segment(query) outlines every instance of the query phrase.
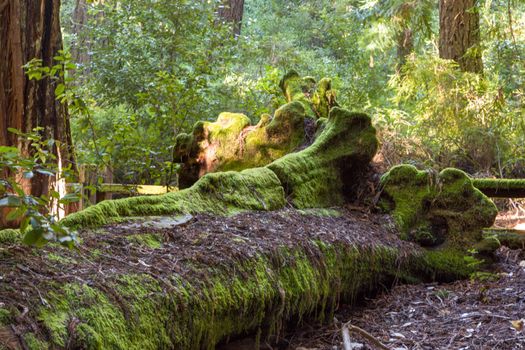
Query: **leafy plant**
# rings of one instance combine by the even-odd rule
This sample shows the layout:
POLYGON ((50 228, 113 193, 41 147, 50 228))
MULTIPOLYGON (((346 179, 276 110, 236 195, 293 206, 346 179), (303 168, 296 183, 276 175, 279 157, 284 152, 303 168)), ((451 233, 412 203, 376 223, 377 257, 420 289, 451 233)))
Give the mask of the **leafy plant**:
MULTIPOLYGON (((57 242, 68 247, 73 247, 76 241, 76 233, 60 224, 49 210, 50 204, 54 202, 60 206, 64 206, 79 199, 78 194, 74 193, 67 194, 62 197, 56 190, 50 190, 47 195, 36 196, 25 193, 23 184, 29 181, 36 176, 57 177, 56 158, 51 150, 57 141, 53 140, 42 140, 40 134, 41 128, 36 128, 30 133, 22 133, 15 129, 9 129, 9 131, 18 135, 29 146, 27 156, 22 154, 18 148, 12 147, 0 146, 0 167, 10 176, 0 179, 0 208, 8 208, 7 221, 20 220, 20 230, 23 235, 23 242, 29 245, 41 246, 48 242, 57 242)), ((68 171, 62 171, 58 176, 68 176, 68 171)))

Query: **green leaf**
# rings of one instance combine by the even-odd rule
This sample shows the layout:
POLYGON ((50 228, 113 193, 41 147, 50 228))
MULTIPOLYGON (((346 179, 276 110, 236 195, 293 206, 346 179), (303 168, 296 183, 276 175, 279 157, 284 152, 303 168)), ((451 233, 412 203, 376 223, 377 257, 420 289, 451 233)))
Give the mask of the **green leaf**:
POLYGON ((20 230, 23 234, 25 232, 29 225, 30 219, 29 215, 28 217, 27 215, 22 221, 20 225, 20 230))
POLYGON ((0 199, 0 207, 17 207, 21 205, 22 203, 21 197, 15 196, 10 195, 0 199))
POLYGON ((26 212, 26 208, 22 206, 22 207, 16 209, 8 213, 7 218, 6 216, 7 221, 12 221, 18 219, 23 216, 26 212))
POLYGON ((62 95, 64 93, 65 89, 65 85, 61 83, 60 85, 59 83, 55 89, 55 96, 58 97, 62 95))
POLYGON ((32 246, 40 247, 44 246, 47 242, 43 237, 43 229, 38 228, 40 229, 33 229, 28 231, 24 236, 22 241, 26 244, 32 246))
POLYGON ((13 128, 8 128, 8 131, 17 135, 23 135, 22 132, 17 129, 13 128))
POLYGON ((9 153, 16 154, 18 153, 18 149, 16 147, 0 146, 0 153, 9 153))

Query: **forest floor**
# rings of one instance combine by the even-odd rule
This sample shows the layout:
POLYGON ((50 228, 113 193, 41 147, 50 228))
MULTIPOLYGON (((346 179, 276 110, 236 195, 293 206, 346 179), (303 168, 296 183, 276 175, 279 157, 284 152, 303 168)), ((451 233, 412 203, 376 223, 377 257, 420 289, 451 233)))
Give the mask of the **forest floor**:
MULTIPOLYGON (((414 285, 399 285, 385 291, 378 296, 365 300, 358 306, 342 305, 336 313, 332 322, 328 325, 308 324, 284 336, 277 344, 265 344, 261 349, 314 350, 343 350, 342 328, 346 323, 356 326, 369 334, 387 348, 392 350, 417 349, 473 349, 525 349, 525 252, 521 250, 511 250, 503 246, 496 252, 490 273, 482 274, 474 279, 441 284, 433 283, 414 285)), ((353 350, 370 350, 379 349, 367 337, 353 330, 350 334, 354 346, 353 350)), ((498 218, 496 226, 510 228, 519 224, 514 218, 517 214, 510 211, 501 214, 498 218)), ((247 338, 224 346, 221 350, 247 350, 253 348, 253 339, 247 338)))
MULTIPOLYGON (((446 284, 399 285, 377 297, 357 307, 344 306, 336 313, 334 322, 329 326, 308 325, 285 337, 290 349, 343 349, 341 327, 348 322, 366 331, 390 349, 488 349, 525 349, 525 263, 522 251, 512 250, 502 247, 497 253, 494 274, 481 279, 462 281, 446 284)), ((363 346, 354 349, 377 349, 359 333, 351 332, 352 341, 363 346)))

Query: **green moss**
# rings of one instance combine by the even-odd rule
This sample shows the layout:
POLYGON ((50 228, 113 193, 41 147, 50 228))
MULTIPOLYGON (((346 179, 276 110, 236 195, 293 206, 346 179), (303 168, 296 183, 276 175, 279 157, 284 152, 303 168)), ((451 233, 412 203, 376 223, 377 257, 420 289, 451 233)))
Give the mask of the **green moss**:
POLYGON ((203 177, 192 187, 181 191, 158 196, 142 196, 101 202, 84 210, 70 215, 63 219, 62 223, 70 227, 94 227, 103 225, 125 217, 148 216, 168 215, 186 213, 212 213, 223 215, 244 210, 274 210, 284 207, 286 203, 283 189, 277 177, 271 170, 264 168, 256 168, 238 172, 210 173, 203 177))
POLYGON ((20 240, 21 235, 19 230, 10 229, 6 229, 4 230, 0 230, 0 244, 11 244, 15 243, 20 240))
POLYGON ((401 165, 393 168, 381 178, 381 183, 383 187, 382 206, 386 211, 391 211, 404 239, 412 240, 427 246, 434 246, 444 243, 465 249, 481 239, 482 228, 491 226, 497 214, 497 209, 493 202, 473 186, 472 181, 463 171, 451 168, 445 169, 436 175, 423 171, 419 171, 411 165, 401 165))
POLYGON ((138 234, 126 236, 126 239, 130 241, 131 242, 147 247, 154 249, 158 249, 162 247, 162 241, 160 237, 158 235, 154 234, 149 234, 145 233, 147 234, 138 234))
POLYGON ((48 253, 47 256, 48 260, 52 261, 53 262, 64 264, 71 264, 73 261, 74 263, 73 259, 65 257, 64 256, 53 253, 48 253))
POLYGON ((337 106, 335 91, 331 88, 331 80, 327 78, 323 78, 318 84, 313 77, 301 77, 295 70, 291 70, 280 80, 280 87, 285 97, 288 102, 296 101, 301 103, 304 107, 308 116, 315 118, 324 118, 328 117, 329 112, 332 107, 337 106))
POLYGON ((430 275, 432 279, 447 282, 469 277, 473 273, 477 271, 477 266, 468 263, 465 253, 459 250, 451 249, 438 249, 436 250, 429 250, 424 253, 424 261, 423 265, 426 271, 424 275, 430 275))
POLYGON ((358 174, 369 162, 376 153, 378 145, 375 130, 371 125, 370 119, 367 115, 359 113, 353 113, 335 106, 330 112, 329 118, 322 132, 311 146, 299 152, 287 155, 266 166, 276 173, 292 203, 298 208, 330 207, 342 204, 349 189, 357 179, 358 174))
POLYGON ((503 245, 511 249, 525 249, 525 234, 521 231, 501 229, 492 229, 485 229, 483 233, 484 240, 481 242, 483 246, 487 246, 489 250, 495 246, 496 244, 503 245))
POLYGON ((521 197, 525 197, 525 179, 473 179, 473 185, 482 192, 488 196, 493 197, 514 198, 521 197))
POLYGON ((259 124, 250 127, 248 118, 242 114, 222 113, 215 123, 201 122, 197 123, 191 136, 184 134, 178 136, 175 145, 175 159, 183 164, 180 173, 181 187, 187 187, 195 182, 201 176, 210 172, 234 170, 241 170, 265 165, 292 151, 304 142, 305 135, 304 128, 305 109, 300 102, 292 102, 284 105, 277 110, 273 118, 268 115, 262 115, 259 124))
POLYGON ((205 278, 187 280, 176 274, 159 279, 146 274, 126 274, 117 276, 102 283, 82 284, 76 282, 67 284, 45 296, 51 306, 39 309, 39 319, 50 336, 49 341, 52 347, 74 346, 89 349, 213 349, 219 341, 228 337, 262 330, 264 334, 277 334, 286 323, 299 323, 306 318, 329 320, 339 301, 355 301, 358 297, 394 280, 411 276, 443 276, 450 278, 466 273, 464 261, 458 253, 413 251, 408 255, 390 247, 380 246, 361 248, 341 244, 335 245, 317 242, 317 251, 306 251, 301 248, 277 248, 272 255, 257 255, 228 267, 195 266, 201 273, 207 270, 205 278), (77 324, 73 331, 69 326, 73 319, 77 324))
POLYGON ((35 335, 34 333, 28 333, 24 335, 24 340, 26 345, 29 350, 47 350, 49 347, 47 343, 47 342, 39 340, 35 335))
POLYGON ((306 216, 331 217, 338 217, 342 216, 342 214, 339 210, 335 209, 325 208, 311 208, 307 209, 299 209, 298 212, 299 213, 306 216))
POLYGON ((2 307, 0 307, 0 326, 4 326, 10 324, 12 320, 12 316, 10 311, 9 310, 2 307))

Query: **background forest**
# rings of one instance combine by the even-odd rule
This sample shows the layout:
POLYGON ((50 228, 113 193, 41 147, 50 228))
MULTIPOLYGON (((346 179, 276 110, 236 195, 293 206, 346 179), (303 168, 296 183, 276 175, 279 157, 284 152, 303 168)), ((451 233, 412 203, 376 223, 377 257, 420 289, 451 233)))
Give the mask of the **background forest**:
POLYGON ((188 131, 197 120, 214 120, 221 111, 243 112, 256 122, 262 113, 271 113, 283 102, 277 83, 286 71, 294 69, 302 74, 331 77, 341 105, 370 113, 381 134, 382 148, 381 156, 387 166, 409 161, 417 166, 440 168, 456 166, 474 175, 510 177, 525 177, 525 4, 517 0, 479 0, 471 10, 479 13, 479 42, 468 54, 483 60, 475 69, 459 69, 454 61, 439 59, 438 44, 440 27, 437 1, 423 0, 411 1, 397 0, 369 1, 341 0, 252 0, 232 2, 231 9, 221 1, 153 0, 105 1, 65 0, 62 4, 61 20, 65 45, 77 67, 69 73, 68 85, 75 102, 70 110, 74 142, 79 163, 113 169, 114 181, 124 183, 163 184, 176 182, 170 174, 174 139, 180 132, 188 131), (232 10, 236 3, 241 4, 235 16, 242 19, 241 25, 233 24, 223 12, 232 10))

